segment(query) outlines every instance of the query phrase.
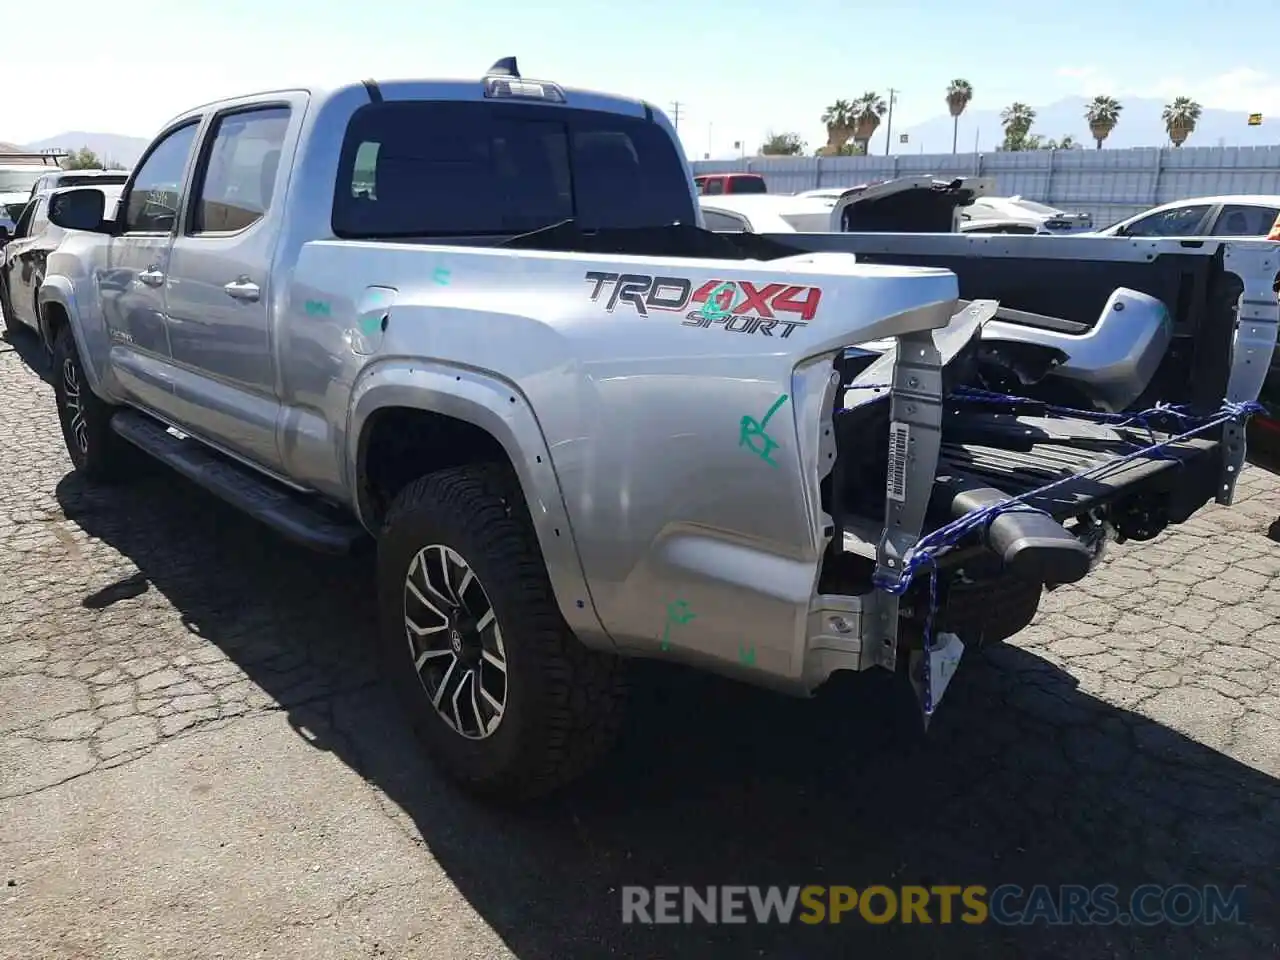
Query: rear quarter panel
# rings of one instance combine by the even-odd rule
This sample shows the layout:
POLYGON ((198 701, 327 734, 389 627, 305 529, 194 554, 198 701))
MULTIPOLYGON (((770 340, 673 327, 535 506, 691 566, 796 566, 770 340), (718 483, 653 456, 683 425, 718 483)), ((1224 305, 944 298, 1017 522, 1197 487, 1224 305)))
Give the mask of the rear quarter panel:
MULTIPOLYGON (((752 622, 769 641, 757 653, 760 669, 781 675, 800 672, 794 644, 813 588, 823 543, 816 501, 820 412, 831 366, 795 375, 806 358, 831 357, 839 347, 921 326, 945 325, 956 294, 955 277, 946 271, 853 267, 851 258, 804 258, 784 266, 344 242, 308 243, 297 265, 282 343, 293 419, 317 425, 293 434, 295 462, 324 459, 323 422, 334 424, 347 455, 343 484, 350 484, 362 423, 384 404, 410 404, 443 411, 469 409, 504 445, 525 482, 545 556, 577 563, 603 627, 617 645, 643 652, 661 647, 670 604, 684 604, 696 613, 676 645, 690 658, 736 663, 742 622, 752 622), (737 328, 688 320, 694 291, 720 280, 748 281, 775 298, 789 287, 820 289, 815 312, 786 336, 759 333, 762 317, 744 310, 737 328), (617 285, 590 279, 588 273, 672 278, 656 297, 614 297, 617 285), (361 304, 373 282, 395 290, 384 330, 374 323, 361 330, 361 304), (357 398, 349 423, 336 427, 348 392, 357 398), (766 426, 768 445, 744 427, 744 420, 766 426), (306 302, 324 301, 326 319, 307 315, 306 302)), ((572 622, 579 597, 559 597, 572 622)))

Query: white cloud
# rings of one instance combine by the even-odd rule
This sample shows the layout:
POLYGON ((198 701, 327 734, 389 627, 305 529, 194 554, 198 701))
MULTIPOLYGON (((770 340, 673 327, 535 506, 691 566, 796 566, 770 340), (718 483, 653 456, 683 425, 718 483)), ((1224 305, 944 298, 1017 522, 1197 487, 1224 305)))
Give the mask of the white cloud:
POLYGON ((1188 96, 1207 108, 1280 114, 1280 76, 1249 68, 1240 68, 1214 76, 1197 76, 1189 78, 1175 75, 1156 79, 1150 83, 1132 85, 1119 82, 1094 65, 1060 67, 1055 73, 1072 93, 1083 96, 1107 94, 1122 98, 1127 96, 1157 99, 1168 101, 1178 96, 1188 96))
POLYGON ((1075 67, 1062 67, 1055 71, 1055 75, 1069 82, 1066 85, 1073 94, 1088 97, 1104 94, 1115 95, 1119 85, 1111 76, 1094 66, 1087 65, 1075 67))
POLYGON ((1136 95, 1154 97, 1169 100, 1177 96, 1189 96, 1206 107, 1249 112, 1280 113, 1280 77, 1249 68, 1240 68, 1214 77, 1191 79, 1176 77, 1161 78, 1145 89, 1133 91, 1136 95))

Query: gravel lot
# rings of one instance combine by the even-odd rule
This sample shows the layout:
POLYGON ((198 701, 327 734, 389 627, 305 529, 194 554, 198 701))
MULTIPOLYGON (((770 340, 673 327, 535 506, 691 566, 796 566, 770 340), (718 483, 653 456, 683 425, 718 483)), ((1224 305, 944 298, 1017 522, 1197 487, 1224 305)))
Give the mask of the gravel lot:
POLYGON ((306 958, 847 957, 856 952, 907 957, 1265 957, 1280 951, 1280 548, 1265 535, 1280 513, 1280 481, 1251 468, 1232 510, 1213 508, 1155 543, 1120 549, 1088 584, 1051 593, 1037 622, 1009 645, 965 662, 926 740, 913 735, 907 694, 875 677, 848 678, 813 701, 795 701, 667 667, 643 665, 625 742, 599 775, 570 797, 516 818, 472 806, 426 768, 368 667, 373 581, 368 560, 337 561, 299 552, 167 472, 125 490, 91 490, 70 474, 36 345, 19 333, 0 347, 0 956, 7 958, 306 958), (888 926, 623 928, 619 908, 622 884, 986 884, 1247 884, 1249 924, 1193 928, 888 926))

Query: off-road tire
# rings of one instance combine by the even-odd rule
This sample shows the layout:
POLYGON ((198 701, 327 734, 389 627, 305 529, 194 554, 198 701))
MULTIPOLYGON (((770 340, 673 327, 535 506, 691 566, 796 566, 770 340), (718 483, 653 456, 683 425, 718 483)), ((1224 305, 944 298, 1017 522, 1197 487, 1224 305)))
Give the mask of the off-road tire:
POLYGON ((52 350, 52 377, 59 420, 68 454, 76 471, 92 481, 108 483, 124 482, 142 472, 144 456, 111 430, 110 421, 117 409, 97 396, 89 386, 70 327, 64 324, 55 337, 52 350))
POLYGON ((379 657, 384 677, 396 692, 429 755, 450 778, 472 794, 486 800, 511 803, 543 797, 581 776, 613 745, 620 728, 626 697, 624 665, 619 657, 587 649, 572 633, 558 609, 529 515, 515 478, 505 465, 485 464, 452 468, 419 478, 401 491, 389 509, 378 543, 379 657), (434 708, 419 678, 406 633, 405 581, 415 555, 430 544, 447 546, 466 561, 487 595, 506 647, 506 707, 498 727, 484 739, 469 739, 456 732, 434 708))

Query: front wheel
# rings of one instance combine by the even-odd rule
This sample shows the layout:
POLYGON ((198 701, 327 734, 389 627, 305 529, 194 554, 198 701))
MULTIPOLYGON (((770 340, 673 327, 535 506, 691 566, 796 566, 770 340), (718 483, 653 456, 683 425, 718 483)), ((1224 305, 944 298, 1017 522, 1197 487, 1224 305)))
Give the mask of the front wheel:
POLYGON ((140 454, 110 429, 110 420, 116 409, 99 398, 89 387, 70 327, 64 324, 55 337, 52 351, 54 391, 61 428, 68 454, 76 471, 93 480, 110 482, 127 479, 140 469, 140 454))
POLYGON ((17 330, 17 323, 13 312, 7 283, 0 273, 0 313, 3 317, 4 325, 4 337, 9 340, 17 330))
POLYGON ((486 798, 519 801, 547 794, 579 776, 612 745, 619 728, 625 696, 622 662, 614 656, 589 650, 575 638, 559 612, 527 511, 513 478, 496 465, 457 467, 421 478, 404 489, 391 507, 379 542, 380 652, 384 673, 406 708, 419 737, 445 772, 469 791, 486 798))

